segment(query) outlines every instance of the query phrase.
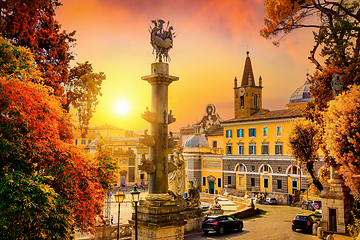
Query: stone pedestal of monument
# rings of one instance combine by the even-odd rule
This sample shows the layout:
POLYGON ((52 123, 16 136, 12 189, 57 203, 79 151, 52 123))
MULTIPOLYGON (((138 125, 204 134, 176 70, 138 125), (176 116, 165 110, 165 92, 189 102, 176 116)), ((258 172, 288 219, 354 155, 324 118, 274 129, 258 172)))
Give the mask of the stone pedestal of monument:
MULTIPOLYGON (((160 239, 173 240, 184 239, 184 226, 186 222, 184 219, 184 210, 186 206, 186 201, 166 200, 141 200, 138 209, 138 239, 141 240, 160 239)), ((135 228, 132 232, 133 240, 135 235, 135 228)), ((134 220, 129 221, 134 227, 134 220)), ((135 219, 134 214, 133 212, 133 219, 135 219)))
POLYGON ((351 211, 353 207, 353 197, 349 193, 349 188, 345 186, 342 178, 336 174, 334 169, 332 169, 332 176, 329 182, 329 186, 324 188, 320 195, 322 202, 322 220, 320 225, 324 231, 331 232, 346 233, 347 231, 346 226, 350 223, 351 219, 351 211))

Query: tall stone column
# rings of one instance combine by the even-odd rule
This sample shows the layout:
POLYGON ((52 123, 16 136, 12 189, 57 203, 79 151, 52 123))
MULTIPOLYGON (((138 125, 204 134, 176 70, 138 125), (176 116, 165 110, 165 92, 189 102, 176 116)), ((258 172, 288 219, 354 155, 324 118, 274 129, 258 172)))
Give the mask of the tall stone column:
POLYGON ((152 88, 151 105, 151 113, 153 117, 151 121, 150 134, 154 139, 155 143, 150 149, 150 161, 152 161, 155 166, 155 171, 150 174, 149 183, 149 192, 146 199, 151 200, 163 200, 170 199, 168 192, 168 124, 173 120, 172 116, 168 114, 168 87, 171 82, 179 80, 179 78, 174 76, 169 76, 169 64, 162 62, 156 62, 151 64, 151 75, 142 77, 142 80, 146 80, 150 83, 152 88))

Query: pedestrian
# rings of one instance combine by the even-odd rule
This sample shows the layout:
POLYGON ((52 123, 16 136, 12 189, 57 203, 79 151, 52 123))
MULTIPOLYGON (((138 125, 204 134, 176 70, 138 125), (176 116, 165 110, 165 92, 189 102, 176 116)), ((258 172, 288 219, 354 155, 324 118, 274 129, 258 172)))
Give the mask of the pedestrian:
POLYGON ((113 218, 114 218, 112 214, 111 216, 111 226, 113 223, 113 218))

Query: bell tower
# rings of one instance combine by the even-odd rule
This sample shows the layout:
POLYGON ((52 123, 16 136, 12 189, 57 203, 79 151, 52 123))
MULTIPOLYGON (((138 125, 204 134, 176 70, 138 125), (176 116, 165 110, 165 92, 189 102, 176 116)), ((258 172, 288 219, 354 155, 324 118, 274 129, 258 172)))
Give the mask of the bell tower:
POLYGON ((257 87, 255 84, 254 76, 252 68, 251 61, 249 55, 249 51, 246 52, 247 56, 245 62, 244 70, 242 79, 240 87, 237 83, 237 79, 235 76, 234 83, 234 88, 235 118, 249 116, 261 110, 262 106, 262 79, 260 75, 259 81, 259 85, 257 87))

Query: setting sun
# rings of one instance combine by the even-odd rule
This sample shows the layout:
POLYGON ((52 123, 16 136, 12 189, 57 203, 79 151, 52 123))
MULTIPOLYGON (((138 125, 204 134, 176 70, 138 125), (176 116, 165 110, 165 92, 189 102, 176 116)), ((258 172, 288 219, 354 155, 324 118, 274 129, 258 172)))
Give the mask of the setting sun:
POLYGON ((116 106, 116 111, 121 115, 123 115, 127 113, 129 109, 129 105, 125 102, 118 102, 116 106))

